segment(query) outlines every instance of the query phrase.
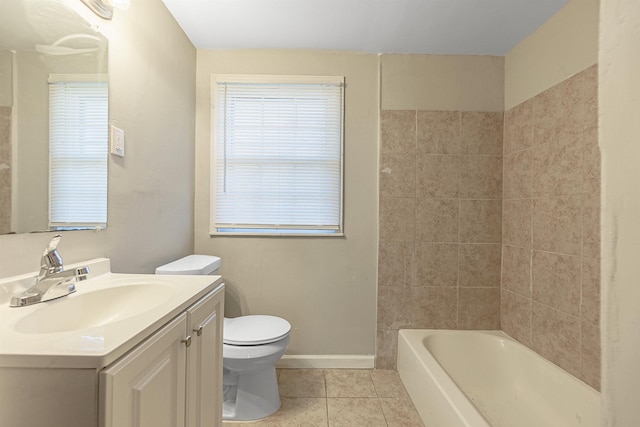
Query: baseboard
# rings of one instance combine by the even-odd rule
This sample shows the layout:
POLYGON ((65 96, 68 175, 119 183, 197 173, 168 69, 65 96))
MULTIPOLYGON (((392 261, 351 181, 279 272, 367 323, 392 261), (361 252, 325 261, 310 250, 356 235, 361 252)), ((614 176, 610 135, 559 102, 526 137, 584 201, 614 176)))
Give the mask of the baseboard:
POLYGON ((317 369, 370 369, 374 368, 375 360, 375 355, 284 355, 276 365, 277 368, 292 369, 312 368, 317 369))

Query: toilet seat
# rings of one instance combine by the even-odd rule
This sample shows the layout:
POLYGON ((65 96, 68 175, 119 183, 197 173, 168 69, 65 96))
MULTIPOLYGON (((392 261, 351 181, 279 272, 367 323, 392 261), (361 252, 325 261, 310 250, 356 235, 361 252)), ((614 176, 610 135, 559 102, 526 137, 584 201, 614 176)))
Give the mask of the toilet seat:
POLYGON ((228 345, 241 346, 253 346, 271 343, 281 340, 289 334, 291 327, 289 322, 279 317, 267 315, 250 315, 233 318, 224 318, 223 343, 228 345))

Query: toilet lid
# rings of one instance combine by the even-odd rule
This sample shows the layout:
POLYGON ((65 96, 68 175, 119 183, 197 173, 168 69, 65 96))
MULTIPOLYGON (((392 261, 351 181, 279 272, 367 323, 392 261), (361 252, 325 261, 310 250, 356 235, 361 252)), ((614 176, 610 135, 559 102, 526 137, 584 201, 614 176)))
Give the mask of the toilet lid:
POLYGON ((277 341, 283 338, 289 333, 291 326, 289 322, 279 317, 267 315, 249 315, 235 318, 224 318, 223 343, 233 345, 256 345, 265 344, 277 341))

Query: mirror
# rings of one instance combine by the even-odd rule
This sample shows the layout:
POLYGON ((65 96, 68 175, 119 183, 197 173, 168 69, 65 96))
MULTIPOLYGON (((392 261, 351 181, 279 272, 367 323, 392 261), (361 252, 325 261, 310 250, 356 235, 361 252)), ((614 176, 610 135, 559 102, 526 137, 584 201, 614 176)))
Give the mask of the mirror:
POLYGON ((62 0, 0 0, 0 234, 106 227, 108 135, 107 40, 78 15, 62 0))

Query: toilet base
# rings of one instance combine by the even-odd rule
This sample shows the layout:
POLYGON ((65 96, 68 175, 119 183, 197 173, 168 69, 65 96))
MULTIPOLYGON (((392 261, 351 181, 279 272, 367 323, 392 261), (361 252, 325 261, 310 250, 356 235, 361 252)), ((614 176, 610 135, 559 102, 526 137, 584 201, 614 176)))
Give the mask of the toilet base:
POLYGON ((278 388, 275 366, 268 368, 241 374, 224 369, 224 388, 223 419, 229 421, 246 421, 257 420, 273 414, 280 408, 281 404, 278 388))

